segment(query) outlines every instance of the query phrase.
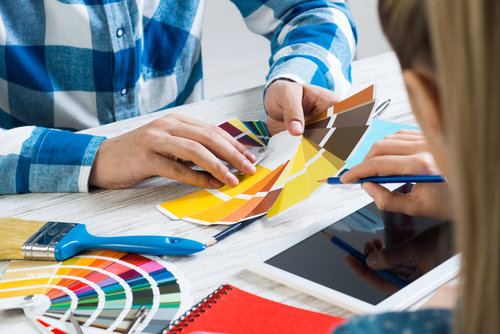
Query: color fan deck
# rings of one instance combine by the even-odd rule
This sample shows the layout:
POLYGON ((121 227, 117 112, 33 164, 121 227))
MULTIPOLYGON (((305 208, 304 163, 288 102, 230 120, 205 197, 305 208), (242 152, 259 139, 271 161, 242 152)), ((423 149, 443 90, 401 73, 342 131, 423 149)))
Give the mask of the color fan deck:
POLYGON ((360 92, 344 100, 306 122, 305 130, 303 136, 293 137, 286 130, 270 138, 264 122, 256 121, 241 121, 235 118, 225 122, 219 126, 240 142, 249 147, 262 147, 262 150, 271 150, 270 154, 256 165, 256 173, 252 175, 237 175, 240 182, 236 187, 223 186, 217 189, 204 189, 189 195, 158 205, 157 209, 175 221, 179 219, 204 225, 219 224, 232 224, 266 214, 268 219, 276 217, 311 196, 322 184, 318 180, 338 175, 346 165, 345 161, 351 157, 368 132, 376 106, 376 90, 374 84, 360 92))
POLYGON ((147 312, 146 319, 135 329, 147 333, 158 333, 192 305, 189 283, 175 267, 158 257, 148 257, 136 254, 111 251, 96 251, 87 252, 62 262, 50 261, 14 261, 10 263, 0 283, 0 309, 23 308, 27 316, 45 333, 61 334, 75 332, 69 318, 71 311, 86 333, 124 332, 131 322, 138 309, 144 305, 147 312))

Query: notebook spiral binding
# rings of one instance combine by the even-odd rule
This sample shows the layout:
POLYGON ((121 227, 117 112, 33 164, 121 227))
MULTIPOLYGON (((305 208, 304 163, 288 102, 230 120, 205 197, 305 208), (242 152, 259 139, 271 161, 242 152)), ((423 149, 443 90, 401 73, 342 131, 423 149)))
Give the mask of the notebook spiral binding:
POLYGON ((188 327, 190 321, 194 323, 195 317, 200 317, 200 313, 205 313, 207 308, 209 309, 213 307, 209 303, 216 304, 217 300, 214 298, 220 299, 222 298, 221 294, 227 295, 227 290, 233 290, 231 286, 225 285, 221 285, 221 286, 187 311, 181 316, 177 319, 171 322, 166 328, 161 331, 161 334, 177 334, 182 332, 183 328, 188 327))

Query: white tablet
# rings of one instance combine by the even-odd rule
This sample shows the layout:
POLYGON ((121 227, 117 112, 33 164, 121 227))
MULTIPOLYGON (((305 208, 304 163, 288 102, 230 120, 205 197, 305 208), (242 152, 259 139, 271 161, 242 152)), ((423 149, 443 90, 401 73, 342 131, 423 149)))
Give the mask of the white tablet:
MULTIPOLYGON (((405 310, 418 303, 442 285, 450 281, 458 274, 460 263, 460 255, 453 252, 451 230, 452 223, 380 211, 368 195, 332 215, 316 223, 247 261, 245 266, 251 271, 356 313, 374 313, 405 310), (413 254, 411 258, 386 271, 375 271, 367 267, 363 261, 365 247, 375 244, 381 245, 381 241, 386 248, 395 248, 400 255, 405 247, 411 247, 413 254)), ((400 185, 386 186, 397 191, 406 192, 411 189, 412 184, 400 185)))

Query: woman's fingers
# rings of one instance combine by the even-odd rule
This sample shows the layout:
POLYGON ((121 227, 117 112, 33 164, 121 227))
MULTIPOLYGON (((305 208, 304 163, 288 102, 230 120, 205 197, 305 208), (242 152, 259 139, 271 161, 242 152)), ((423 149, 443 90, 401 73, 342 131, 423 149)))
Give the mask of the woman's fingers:
POLYGON ((417 154, 408 156, 392 155, 376 156, 353 167, 347 172, 341 176, 341 181, 345 183, 351 183, 363 178, 382 175, 409 175, 432 174, 437 174, 439 172, 432 157, 428 154, 417 154))
POLYGON ((386 139, 375 142, 368 153, 362 161, 366 161, 372 158, 377 156, 392 155, 411 155, 420 153, 428 151, 427 144, 425 140, 412 141, 408 141, 392 139, 386 139))

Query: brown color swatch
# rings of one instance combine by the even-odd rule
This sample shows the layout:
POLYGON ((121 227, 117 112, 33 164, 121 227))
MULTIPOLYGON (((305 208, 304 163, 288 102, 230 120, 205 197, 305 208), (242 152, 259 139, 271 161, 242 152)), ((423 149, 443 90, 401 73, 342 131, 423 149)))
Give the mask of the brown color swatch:
POLYGON ((327 128, 329 121, 330 123, 331 117, 328 117, 324 119, 307 125, 306 124, 305 129, 316 129, 327 128))
MULTIPOLYGON (((333 127, 344 127, 363 126, 368 124, 371 120, 371 116, 374 109, 375 104, 375 100, 370 101, 370 102, 347 111, 337 114, 332 126, 333 127)), ((312 124, 312 125, 324 122, 323 121, 312 124)))
MULTIPOLYGON (((333 110, 333 114, 337 114, 355 107, 370 101, 374 99, 375 87, 376 86, 372 85, 367 88, 357 93, 334 105, 333 110)), ((328 110, 326 110, 305 122, 305 125, 307 125, 323 120, 328 117, 328 110)))
MULTIPOLYGON (((340 171, 346 164, 345 162, 331 153, 325 150, 322 154, 334 167, 340 171)), ((305 138, 317 151, 318 151, 322 150, 320 146, 309 139, 305 138)))
MULTIPOLYGON (((237 222, 244 218, 258 206, 260 202, 264 200, 267 195, 263 197, 255 197, 251 199, 246 203, 239 208, 220 220, 220 222, 237 222)), ((258 191, 263 192, 269 192, 280 176, 286 167, 288 163, 287 162, 276 169, 273 173, 268 176, 268 182, 258 191)))
POLYGON ((267 213, 274 204, 278 198, 283 189, 284 188, 281 188, 270 191, 264 198, 251 212, 247 214, 245 218, 249 218, 261 215, 267 213))
POLYGON ((374 96, 375 86, 371 84, 371 86, 359 92, 340 102, 334 105, 333 113, 336 114, 347 110, 359 105, 367 102, 375 98, 374 96))
POLYGON ((323 128, 321 129, 305 129, 303 135, 306 138, 310 139, 310 140, 318 145, 320 145, 320 144, 325 137, 325 136, 332 130, 327 128, 323 128))
POLYGON ((314 117, 305 122, 305 125, 308 125, 322 120, 328 117, 328 109, 327 109, 314 117))
MULTIPOLYGON (((323 146, 323 148, 336 156, 344 161, 348 159, 360 142, 368 130, 369 126, 367 124, 366 126, 348 127, 343 127, 335 128, 334 132, 323 146)), ((316 130, 309 130, 312 131, 318 131, 316 130)))

